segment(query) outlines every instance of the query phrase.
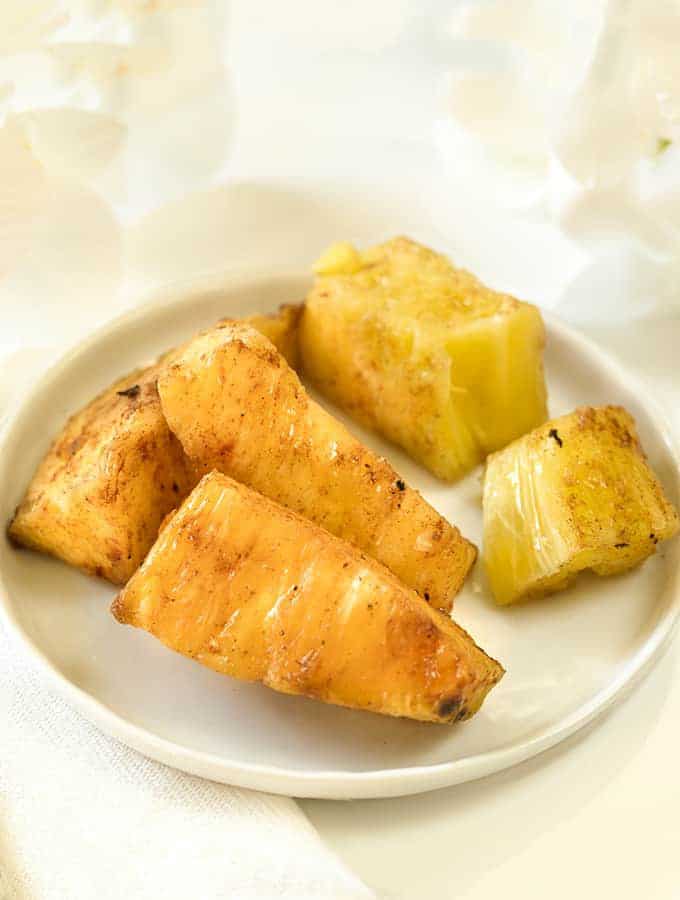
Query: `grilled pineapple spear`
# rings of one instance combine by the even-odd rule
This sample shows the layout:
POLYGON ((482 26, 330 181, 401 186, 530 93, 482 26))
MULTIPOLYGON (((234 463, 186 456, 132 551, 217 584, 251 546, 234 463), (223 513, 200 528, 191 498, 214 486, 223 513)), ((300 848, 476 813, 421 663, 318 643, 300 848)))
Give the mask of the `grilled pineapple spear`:
POLYGON ((484 560, 494 597, 499 604, 509 604, 525 597, 541 595, 564 588, 581 570, 590 569, 601 576, 628 570, 655 552, 657 542, 671 537, 679 530, 678 516, 647 461, 640 444, 633 418, 621 407, 607 406, 595 408, 584 407, 544 425, 488 458, 484 487, 484 560))
POLYGON ((146 560, 115 601, 111 610, 118 621, 145 629, 173 649, 225 675, 262 683, 282 693, 306 695, 326 702, 386 714, 436 722, 452 722, 468 718, 478 710, 487 693, 502 678, 503 668, 478 648, 467 633, 396 579, 387 569, 318 526, 215 471, 204 478, 162 530, 146 560))
POLYGON ((206 472, 216 468, 325 527, 329 532, 350 541, 392 570, 399 578, 439 608, 448 610, 474 560, 477 551, 414 490, 408 487, 386 460, 363 446, 341 423, 308 397, 297 376, 268 340, 247 325, 233 324, 201 334, 159 376, 158 388, 166 421, 196 468, 206 472))
POLYGON ((404 448, 409 454, 442 479, 456 480, 491 453, 546 420, 546 395, 542 365, 544 326, 537 308, 484 287, 473 275, 452 265, 446 258, 406 238, 398 238, 360 253, 349 245, 335 245, 316 263, 317 280, 306 300, 299 336, 303 369, 321 390, 359 419, 404 448))
MULTIPOLYGON (((122 585, 133 574, 155 539, 163 517, 187 495, 200 478, 187 459, 178 440, 172 435, 162 414, 156 386, 159 371, 181 348, 167 352, 158 363, 133 373, 115 383, 69 420, 39 467, 9 527, 9 535, 16 543, 51 554, 85 571, 122 585)), ((286 306, 276 316, 253 316, 247 321, 273 339, 285 354, 296 353, 295 333, 299 311, 286 306)))

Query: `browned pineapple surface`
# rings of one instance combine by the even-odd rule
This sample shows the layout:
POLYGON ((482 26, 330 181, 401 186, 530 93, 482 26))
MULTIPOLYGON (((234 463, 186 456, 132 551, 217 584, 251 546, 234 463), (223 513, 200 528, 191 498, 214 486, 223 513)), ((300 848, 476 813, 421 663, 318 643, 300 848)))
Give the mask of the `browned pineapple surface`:
POLYGON ((337 420, 309 397, 297 376, 268 340, 248 325, 232 323, 202 334, 188 344, 159 377, 158 386, 165 418, 194 465, 205 473, 216 468, 325 527, 329 532, 350 541, 391 569, 399 578, 439 608, 448 610, 475 559, 475 548, 398 475, 387 461, 364 446, 337 420))
POLYGON ((145 629, 173 649, 226 675, 264 683, 275 690, 380 713, 437 722, 450 722, 471 717, 504 670, 478 647, 466 632, 396 579, 388 570, 346 542, 218 472, 206 475, 174 516, 166 523, 147 559, 115 601, 111 610, 119 621, 145 629))

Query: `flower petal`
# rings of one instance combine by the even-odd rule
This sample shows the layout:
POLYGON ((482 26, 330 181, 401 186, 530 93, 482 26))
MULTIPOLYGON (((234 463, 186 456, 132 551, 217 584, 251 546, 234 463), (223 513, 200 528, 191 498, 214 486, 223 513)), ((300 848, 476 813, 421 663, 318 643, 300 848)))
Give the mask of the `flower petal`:
POLYGON ((0 4, 0 53, 16 53, 32 49, 40 45, 43 40, 68 21, 68 15, 62 4, 53 0, 22 0, 18 2, 7 1, 0 4))
POLYGON ((68 108, 37 109, 17 114, 14 119, 24 128, 34 154, 46 168, 55 174, 76 177, 88 180, 100 173, 110 165, 123 146, 126 130, 125 126, 111 116, 97 112, 68 108))
POLYGON ((37 224, 49 201, 49 191, 44 168, 32 153, 30 145, 19 125, 10 123, 0 129, 0 170, 2 174, 0 181, 0 279, 26 253, 31 244, 37 224))
POLYGON ((48 197, 33 225, 30 242, 21 258, 16 260, 0 283, 0 305, 12 304, 13 311, 13 328, 28 342, 35 342, 35 335, 48 335, 56 343, 70 341, 114 314, 122 305, 118 294, 121 268, 121 232, 116 220, 107 204, 93 192, 77 183, 63 179, 49 178, 46 182, 48 197))

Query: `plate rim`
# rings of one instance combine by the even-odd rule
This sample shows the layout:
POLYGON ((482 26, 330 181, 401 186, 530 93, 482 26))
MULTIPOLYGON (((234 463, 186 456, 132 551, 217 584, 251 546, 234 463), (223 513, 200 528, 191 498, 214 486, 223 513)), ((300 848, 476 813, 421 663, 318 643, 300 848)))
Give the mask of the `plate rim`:
MULTIPOLYGON (((21 625, 12 608, 9 588, 0 569, 0 620, 16 645, 25 651, 49 686, 103 732, 146 756, 196 776, 235 786, 295 797, 323 799, 362 799, 406 796, 471 781, 511 767, 545 752, 600 717, 641 682, 669 645, 680 618, 680 566, 676 541, 669 578, 662 593, 667 599, 652 632, 612 680, 571 713, 524 741, 456 760, 434 764, 353 772, 340 770, 297 770, 268 764, 236 762, 214 753, 198 750, 160 736, 142 726, 133 723, 69 679, 50 660, 21 625)), ((164 309, 190 304, 199 295, 217 291, 237 292, 238 288, 284 278, 309 281, 309 273, 294 266, 227 266, 141 292, 138 304, 104 323, 84 338, 78 340, 39 376, 24 394, 14 400, 0 429, 0 486, 5 480, 4 449, 41 393, 82 354, 105 339, 164 309)), ((549 312, 541 309, 547 331, 587 357, 632 394, 638 397, 672 461, 676 493, 680 496, 680 449, 666 418, 644 384, 599 345, 549 312)))

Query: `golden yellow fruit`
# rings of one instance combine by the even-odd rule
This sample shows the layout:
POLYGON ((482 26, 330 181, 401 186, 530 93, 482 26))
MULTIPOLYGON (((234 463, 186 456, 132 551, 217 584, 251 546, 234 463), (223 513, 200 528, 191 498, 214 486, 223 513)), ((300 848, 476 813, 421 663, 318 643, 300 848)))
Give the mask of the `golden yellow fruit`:
POLYGON ((298 333, 299 322, 302 312, 302 304, 298 305, 282 305, 277 314, 262 314, 252 315, 242 320, 228 319, 222 321, 227 322, 241 321, 248 324, 271 341, 292 368, 296 369, 299 364, 298 333))
POLYGON ((318 526, 215 471, 204 478, 161 531, 146 560, 114 602, 112 612, 119 621, 145 629, 174 650, 226 675, 262 683, 282 693, 306 695, 330 703, 391 715, 436 722, 452 722, 471 717, 503 674, 503 668, 478 648, 466 632, 396 579, 387 569, 318 526))
POLYGON ((299 333, 302 367, 321 391, 355 416, 396 443, 440 478, 454 481, 491 453, 544 421, 547 415, 542 360, 545 327, 536 307, 488 289, 471 274, 452 265, 444 256, 403 237, 360 253, 347 243, 331 247, 316 264, 317 279, 305 302, 299 333))
POLYGON ((158 388, 166 421, 195 467, 205 473, 217 469, 316 522, 334 534, 351 542, 388 567, 403 581, 436 606, 448 610, 476 557, 476 549, 414 490, 409 487, 387 461, 361 444, 342 424, 309 397, 297 376, 262 333, 234 321, 202 334, 188 344, 159 377, 158 388))
MULTIPOLYGON (((156 384, 160 370, 183 348, 176 348, 165 353, 158 363, 125 376, 71 417, 41 463, 8 529, 13 542, 54 555, 89 573, 96 574, 118 584, 124 584, 140 564, 155 539, 163 517, 187 495, 200 478, 186 458, 179 443, 169 430, 161 409, 156 384)), ((299 311, 284 307, 278 315, 252 317, 253 326, 261 328, 293 359, 296 348, 295 335, 299 311)))
POLYGON ((484 561, 493 594, 498 604, 509 604, 526 597, 541 595, 564 588, 582 570, 589 569, 602 576, 631 569, 654 552, 659 541, 672 537, 679 529, 678 516, 649 465, 640 444, 632 416, 619 406, 585 407, 551 421, 488 458, 484 486, 484 561))

